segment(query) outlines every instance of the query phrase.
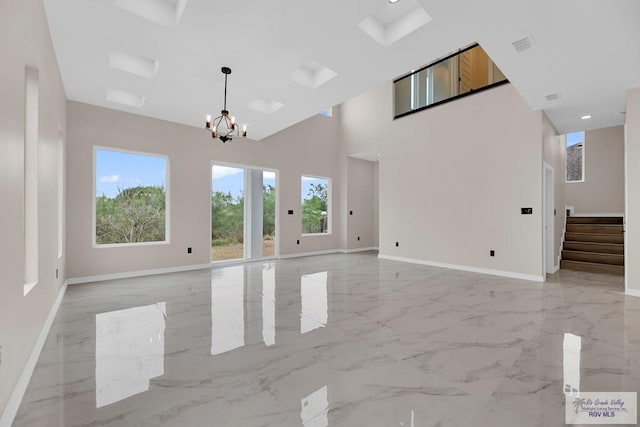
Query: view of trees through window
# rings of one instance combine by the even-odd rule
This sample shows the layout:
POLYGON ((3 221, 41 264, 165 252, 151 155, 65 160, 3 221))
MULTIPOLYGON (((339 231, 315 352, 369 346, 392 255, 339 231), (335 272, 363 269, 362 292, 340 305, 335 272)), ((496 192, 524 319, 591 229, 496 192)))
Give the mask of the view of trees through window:
POLYGON ((167 161, 165 157, 101 149, 95 149, 95 244, 121 244, 147 242, 162 242, 166 240, 166 211, 167 195, 166 191, 167 161))
POLYGON ((328 210, 329 190, 329 180, 325 178, 309 177, 303 176, 301 184, 302 196, 302 234, 321 234, 329 232, 329 214, 328 210))
POLYGON ((566 159, 566 181, 569 182, 584 181, 584 132, 574 132, 566 135, 567 156, 566 159))
MULTIPOLYGON (((218 165, 212 166, 211 222, 211 231, 212 261, 239 259, 244 257, 244 233, 245 223, 244 177, 245 169, 218 165)), ((262 183, 263 205, 262 225, 263 229, 263 240, 262 257, 275 256, 275 211, 276 201, 275 172, 267 171, 262 171, 263 178, 262 183)))

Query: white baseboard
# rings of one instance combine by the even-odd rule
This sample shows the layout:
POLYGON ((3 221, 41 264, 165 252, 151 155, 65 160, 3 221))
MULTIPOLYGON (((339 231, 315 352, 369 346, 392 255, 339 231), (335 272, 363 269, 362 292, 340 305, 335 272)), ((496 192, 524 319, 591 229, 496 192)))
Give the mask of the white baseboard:
POLYGON ((625 217, 624 213, 572 213, 571 216, 576 217, 625 217))
POLYGON ((625 295, 636 297, 640 297, 640 290, 626 288, 625 291, 625 295))
POLYGON ((543 282, 544 280, 543 276, 524 274, 499 270, 480 268, 475 267, 452 264, 415 259, 380 254, 378 257, 382 259, 411 263, 443 268, 451 269, 498 276, 539 282, 543 282))
POLYGON ((12 424, 17 413, 44 345, 67 288, 68 284, 66 280, 61 288, 37 339, 28 358, 6 406, 0 418, 0 427, 10 427, 12 424))
POLYGON ((329 249, 331 250, 327 250, 308 252, 297 253, 291 254, 281 255, 280 254, 279 259, 286 259, 302 257, 331 254, 340 252, 340 250, 336 249, 329 249))
POLYGON ((376 251, 380 249, 377 247, 365 247, 365 248, 345 249, 340 249, 339 252, 344 253, 353 253, 369 251, 376 251))
POLYGON ((201 264, 182 266, 164 268, 145 270, 126 272, 101 275, 71 278, 66 281, 70 285, 102 281, 138 277, 161 274, 198 270, 211 268, 211 263, 201 264))
POLYGON ((553 271, 549 274, 553 274, 559 271, 560 267, 560 265, 558 264, 554 266, 553 271))

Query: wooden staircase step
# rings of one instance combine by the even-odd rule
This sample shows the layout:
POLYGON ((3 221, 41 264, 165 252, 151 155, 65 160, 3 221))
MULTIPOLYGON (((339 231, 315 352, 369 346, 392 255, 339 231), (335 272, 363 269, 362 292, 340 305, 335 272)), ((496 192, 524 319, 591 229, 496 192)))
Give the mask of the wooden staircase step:
POLYGON ((597 224, 567 224, 567 232, 603 234, 623 234, 623 225, 597 224))
POLYGON ((624 233, 615 234, 593 233, 587 233, 567 232, 565 236, 565 241, 585 242, 600 243, 611 243, 624 244, 624 233))
POLYGON ((581 217, 571 216, 567 218, 567 224, 610 224, 623 225, 623 217, 581 217))
POLYGON ((585 242, 575 241, 565 241, 563 247, 564 250, 575 251, 592 252, 610 254, 615 254, 624 255, 624 244, 600 243, 585 242))
POLYGON ((564 269, 576 270, 581 271, 597 273, 601 273, 619 275, 624 275, 624 266, 618 265, 614 265, 593 263, 576 261, 565 260, 561 260, 561 268, 564 269))
POLYGON ((562 250, 562 260, 575 261, 604 264, 617 265, 624 265, 624 255, 615 254, 611 254, 588 252, 572 251, 562 250))

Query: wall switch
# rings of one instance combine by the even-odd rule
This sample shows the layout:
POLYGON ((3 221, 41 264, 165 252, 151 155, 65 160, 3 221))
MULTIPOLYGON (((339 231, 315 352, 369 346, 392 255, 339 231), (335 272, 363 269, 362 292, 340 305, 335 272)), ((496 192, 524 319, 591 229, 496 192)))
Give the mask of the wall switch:
POLYGON ((360 241, 360 236, 359 237, 358 235, 357 240, 360 241))
POLYGON ((192 253, 192 247, 188 247, 187 249, 187 253, 190 254, 192 253))
POLYGON ((529 208, 531 207, 527 208, 521 208, 521 214, 524 215, 529 215, 533 214, 533 208, 529 208))
POLYGON ((490 250, 490 256, 493 257, 495 256, 495 250, 490 250))
POLYGON ((395 246, 398 247, 399 247, 399 242, 395 242, 395 246))
POLYGON ((300 244, 300 240, 297 240, 297 244, 299 245, 300 244))
POLYGON ((349 212, 349 215, 353 215, 353 211, 351 209, 349 212))
POLYGON ((292 215, 294 214, 294 210, 293 209, 289 209, 288 211, 288 215, 292 215))

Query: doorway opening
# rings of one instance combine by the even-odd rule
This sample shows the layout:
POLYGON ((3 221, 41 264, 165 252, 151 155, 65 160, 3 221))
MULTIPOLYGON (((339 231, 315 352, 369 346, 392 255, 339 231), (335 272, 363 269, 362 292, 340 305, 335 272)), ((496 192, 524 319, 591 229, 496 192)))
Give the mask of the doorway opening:
POLYGON ((276 246, 277 224, 276 218, 277 184, 277 171, 253 167, 213 163, 211 170, 211 262, 275 257, 277 253, 276 246))

